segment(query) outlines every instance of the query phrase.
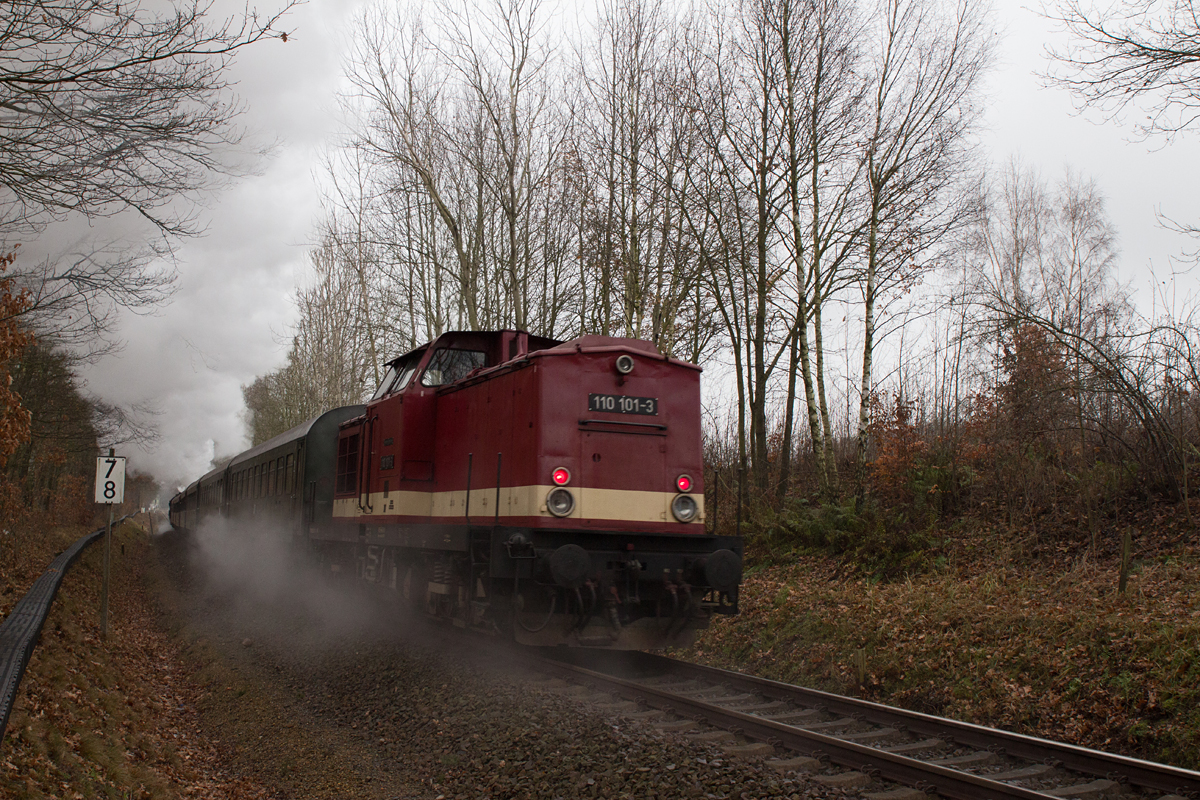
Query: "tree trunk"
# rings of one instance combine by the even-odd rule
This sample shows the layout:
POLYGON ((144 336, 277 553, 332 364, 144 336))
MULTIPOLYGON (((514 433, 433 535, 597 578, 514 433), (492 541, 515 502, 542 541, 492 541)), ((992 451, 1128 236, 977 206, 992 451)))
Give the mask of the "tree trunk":
POLYGON ((856 509, 861 512, 866 497, 867 477, 867 463, 866 459, 869 442, 870 404, 873 392, 872 375, 875 322, 874 316, 876 287, 878 216, 877 202, 873 202, 868 239, 868 259, 864 297, 864 334, 856 458, 856 509))
POLYGON ((794 423, 794 409, 796 397, 796 374, 798 358, 798 323, 793 329, 789 338, 788 386, 785 404, 785 416, 779 475, 776 487, 776 505, 781 507, 789 488, 791 477, 791 459, 793 447, 792 442, 794 423))

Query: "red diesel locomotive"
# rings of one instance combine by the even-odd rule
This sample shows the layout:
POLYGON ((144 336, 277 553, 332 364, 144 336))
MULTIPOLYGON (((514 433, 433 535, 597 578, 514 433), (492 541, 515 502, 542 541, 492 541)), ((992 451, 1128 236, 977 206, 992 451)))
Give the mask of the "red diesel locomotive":
POLYGON ((736 614, 742 548, 740 539, 706 532, 701 455, 699 367, 662 355, 650 342, 590 335, 562 343, 517 331, 449 333, 389 363, 387 377, 365 406, 336 409, 234 458, 225 468, 211 472, 172 500, 172 522, 187 529, 212 512, 236 519, 272 518, 309 546, 329 569, 392 588, 423 611, 461 625, 510 635, 522 643, 646 649, 688 643, 713 614, 736 614))

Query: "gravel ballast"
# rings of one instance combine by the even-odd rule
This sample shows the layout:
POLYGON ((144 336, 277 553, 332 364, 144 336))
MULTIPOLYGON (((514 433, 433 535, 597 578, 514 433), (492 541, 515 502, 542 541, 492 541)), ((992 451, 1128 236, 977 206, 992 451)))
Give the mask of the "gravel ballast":
POLYGON ((268 579, 261 575, 262 552, 212 558, 213 543, 169 533, 161 538, 157 589, 167 618, 181 640, 195 679, 202 684, 201 723, 221 743, 236 767, 270 788, 275 797, 450 798, 718 798, 841 797, 843 793, 796 774, 779 774, 760 758, 731 758, 719 749, 614 713, 595 710, 523 675, 503 653, 481 637, 447 647, 421 623, 401 624, 402 612, 299 566, 268 579))

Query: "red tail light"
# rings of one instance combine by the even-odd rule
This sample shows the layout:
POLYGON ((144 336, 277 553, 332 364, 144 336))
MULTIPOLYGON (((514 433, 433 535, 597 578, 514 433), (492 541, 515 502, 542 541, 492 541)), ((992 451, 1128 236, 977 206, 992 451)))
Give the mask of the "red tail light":
POLYGON ((676 487, 679 492, 688 493, 692 488, 692 480, 688 474, 679 475, 676 480, 676 487))
POLYGON ((570 480, 570 473, 568 469, 563 467, 559 467, 554 470, 552 474, 552 480, 555 485, 560 486, 568 484, 570 480))

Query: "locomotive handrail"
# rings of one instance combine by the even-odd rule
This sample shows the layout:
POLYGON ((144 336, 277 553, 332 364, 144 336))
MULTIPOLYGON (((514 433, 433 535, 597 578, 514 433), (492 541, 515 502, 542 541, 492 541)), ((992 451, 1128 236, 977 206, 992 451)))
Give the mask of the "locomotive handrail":
MULTIPOLYGON (((0 625, 0 741, 2 741, 11 710, 21 681, 55 597, 66 572, 86 548, 103 536, 106 528, 101 528, 82 537, 56 557, 0 625)), ((118 524, 133 516, 132 512, 113 523, 118 524)))
POLYGON ((666 431, 668 425, 657 423, 645 423, 615 420, 587 419, 580 419, 578 424, 583 425, 593 424, 614 425, 650 428, 666 431))

